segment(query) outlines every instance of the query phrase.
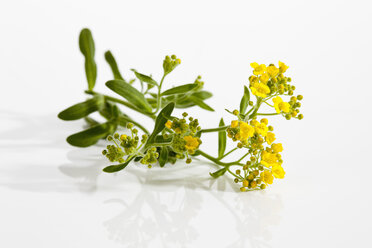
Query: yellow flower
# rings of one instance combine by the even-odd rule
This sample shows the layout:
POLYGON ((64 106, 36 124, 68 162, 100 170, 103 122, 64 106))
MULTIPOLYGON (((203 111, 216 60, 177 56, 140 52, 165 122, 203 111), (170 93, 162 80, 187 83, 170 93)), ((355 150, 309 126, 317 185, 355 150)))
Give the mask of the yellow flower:
POLYGON ((275 77, 279 72, 279 70, 276 66, 272 65, 271 65, 267 67, 267 72, 271 77, 275 77))
POLYGON ((170 120, 168 120, 165 125, 168 129, 171 129, 172 123, 170 120))
POLYGON ((270 78, 270 76, 266 73, 265 73, 261 76, 259 77, 261 78, 259 78, 261 82, 266 84, 267 82, 270 78))
POLYGON ((253 74, 256 75, 262 75, 266 70, 266 65, 263 64, 259 65, 259 64, 255 62, 250 64, 253 69, 254 69, 253 74))
POLYGON ((253 95, 264 98, 270 93, 270 89, 266 84, 262 83, 256 83, 258 82, 254 83, 252 87, 250 87, 251 90, 253 95))
POLYGON ((252 75, 252 76, 249 77, 249 81, 251 84, 255 84, 253 83, 258 82, 258 78, 257 77, 252 75))
POLYGON ((249 65, 254 69, 258 67, 260 65, 258 63, 254 62, 249 65))
POLYGON ((286 72, 286 70, 290 67, 286 65, 283 63, 283 62, 279 61, 279 72, 282 73, 286 72))
POLYGON ((267 184, 271 184, 273 183, 273 179, 274 179, 271 172, 267 170, 266 170, 262 172, 261 172, 260 176, 262 181, 267 184))
POLYGON ((190 136, 186 136, 183 138, 186 142, 185 148, 192 151, 198 148, 200 144, 198 138, 193 137, 189 135, 190 136))
POLYGON ((259 123, 255 125, 255 131, 259 134, 263 136, 266 136, 268 131, 268 128, 266 124, 264 123, 259 123))
POLYGON ((261 164, 267 167, 276 166, 274 165, 279 165, 277 161, 278 161, 278 158, 276 153, 271 153, 264 150, 261 154, 261 164))
POLYGON ((235 120, 231 121, 231 128, 236 128, 237 127, 239 122, 237 121, 239 120, 235 120))
POLYGON ((280 143, 276 143, 278 144, 272 144, 271 148, 272 148, 275 153, 282 152, 283 150, 282 144, 280 143))
POLYGON ((272 167, 272 172, 275 177, 276 178, 283 179, 285 175, 285 172, 281 165, 276 165, 272 167))
POLYGON ((270 145, 274 142, 276 138, 275 139, 275 134, 271 132, 267 132, 267 134, 265 138, 267 143, 270 145))
POLYGON ((248 138, 253 136, 254 134, 255 129, 247 123, 245 122, 240 122, 240 129, 239 134, 238 136, 241 141, 247 140, 248 138))
POLYGON ((290 104, 286 102, 283 102, 282 98, 278 96, 274 98, 273 97, 274 107, 277 113, 280 113, 282 111, 286 113, 288 113, 290 110, 290 104))
POLYGON ((260 122, 265 124, 268 125, 268 119, 264 118, 263 117, 260 121, 260 122))

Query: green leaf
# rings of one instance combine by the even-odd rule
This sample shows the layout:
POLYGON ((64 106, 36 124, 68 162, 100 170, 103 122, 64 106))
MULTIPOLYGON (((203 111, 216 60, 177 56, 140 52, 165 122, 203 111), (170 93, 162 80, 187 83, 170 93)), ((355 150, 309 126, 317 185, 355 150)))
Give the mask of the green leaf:
POLYGON ((163 135, 157 135, 154 140, 154 143, 160 144, 163 143, 168 143, 172 141, 173 139, 173 137, 169 137, 166 139, 164 139, 163 135))
POLYGON ((152 85, 158 86, 158 83, 149 76, 139 73, 135 70, 134 69, 130 69, 135 73, 135 76, 141 81, 149 84, 152 85))
POLYGON ((210 173, 210 174, 213 178, 217 178, 223 175, 224 175, 227 170, 226 167, 223 168, 213 173, 210 173))
POLYGON ((134 156, 132 157, 127 161, 121 164, 108 166, 103 169, 104 172, 111 173, 117 172, 124 169, 135 157, 134 156))
POLYGON ((59 113, 58 116, 60 119, 68 121, 71 120, 76 120, 85 117, 94 112, 100 110, 104 107, 105 103, 104 98, 102 95, 97 95, 92 98, 84 102, 79 103, 72 106, 59 113))
MULTIPOLYGON (((226 148, 226 131, 219 131, 218 134, 218 156, 219 158, 223 156, 226 148)), ((223 118, 222 117, 219 123, 219 127, 225 126, 225 124, 223 120, 223 118)))
POLYGON ((150 104, 147 101, 142 93, 140 92, 135 88, 129 84, 121 80, 111 80, 107 82, 106 81, 106 86, 112 90, 126 99, 135 106, 141 110, 143 110, 146 112, 151 113, 152 109, 150 104))
POLYGON ((162 147, 160 153, 158 161, 160 166, 160 167, 164 167, 164 166, 168 159, 168 151, 167 147, 162 147))
POLYGON ((116 127, 113 123, 107 122, 106 123, 100 124, 80 132, 72 135, 67 138, 67 142, 72 145, 74 146, 81 147, 87 147, 92 145, 98 142, 99 139, 104 138, 109 134, 113 132, 116 128, 116 127))
POLYGON ((196 84, 187 84, 179 86, 178 86, 167 90, 160 94, 163 96, 179 94, 186 93, 192 90, 199 85, 196 84))
POLYGON ((210 92, 206 91, 198 91, 194 93, 191 95, 202 100, 205 100, 212 97, 214 95, 210 92))
POLYGON ((248 106, 250 99, 250 93, 247 87, 245 85, 244 87, 244 94, 241 100, 240 105, 240 112, 243 116, 244 115, 248 106))
POLYGON ((201 100, 197 98, 194 96, 190 96, 190 98, 189 99, 195 103, 195 104, 204 109, 210 111, 214 111, 214 109, 205 103, 201 100))
POLYGON ((162 109, 159 113, 155 121, 155 124, 154 129, 152 133, 149 137, 148 139, 145 148, 155 142, 154 141, 156 137, 165 127, 165 123, 167 122, 171 115, 175 105, 173 102, 171 102, 162 109))
POLYGON ((111 52, 112 51, 106 51, 105 56, 105 58, 111 69, 114 76, 114 79, 117 79, 125 81, 122 76, 119 70, 115 59, 111 52))
POLYGON ((83 29, 80 34, 79 39, 79 44, 80 50, 84 56, 85 58, 85 70, 88 83, 88 89, 92 91, 95 85, 97 74, 97 67, 95 61, 94 62, 95 48, 94 41, 90 30, 88 29, 83 29))

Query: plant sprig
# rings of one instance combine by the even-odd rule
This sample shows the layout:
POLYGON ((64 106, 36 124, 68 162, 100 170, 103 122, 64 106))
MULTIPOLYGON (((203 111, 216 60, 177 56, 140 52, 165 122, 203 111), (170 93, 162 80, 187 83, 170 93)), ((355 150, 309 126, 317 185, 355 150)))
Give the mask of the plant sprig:
POLYGON ((114 97, 94 91, 97 74, 97 67, 94 60, 95 52, 95 47, 91 32, 87 29, 82 29, 79 39, 80 49, 85 59, 85 69, 88 86, 85 92, 89 97, 86 101, 74 105, 59 113, 58 118, 68 121, 85 118, 89 128, 68 137, 67 142, 74 146, 85 147, 93 145, 101 139, 106 139, 113 144, 106 147, 102 154, 115 164, 106 167, 102 170, 109 173, 121 171, 133 161, 146 165, 150 168, 157 163, 162 168, 168 163, 174 163, 178 160, 186 159, 186 163, 191 163, 194 156, 201 156, 213 162, 221 168, 210 174, 213 178, 217 178, 228 173, 234 177, 234 182, 241 183, 240 191, 263 189, 268 185, 273 183, 274 178, 283 179, 285 174, 282 166, 283 162, 281 154, 283 148, 281 143, 273 143, 276 139, 272 126, 268 125, 268 120, 264 118, 257 120, 262 116, 283 116, 288 120, 293 118, 301 120, 303 116, 300 111, 302 95, 294 96, 295 86, 290 84, 292 78, 284 76, 288 66, 279 61, 279 66, 252 63, 253 75, 249 77, 249 85, 245 86, 238 110, 225 110, 235 117, 228 126, 221 117, 218 127, 202 129, 199 125, 198 119, 191 117, 185 112, 179 117, 172 116, 173 110, 177 108, 184 109, 196 106, 209 111, 215 110, 204 101, 212 97, 212 93, 203 90, 204 83, 199 75, 193 83, 185 84, 164 90, 163 86, 167 75, 180 65, 181 60, 174 55, 165 57, 163 61, 163 76, 158 80, 131 68, 135 78, 128 81, 122 75, 115 59, 110 51, 105 52, 105 59, 113 72, 113 79, 107 81, 105 85, 118 96, 114 97), (202 143, 202 135, 217 132, 218 138, 218 149, 216 158, 199 149, 202 143), (143 120, 133 119, 125 113, 122 109, 131 109, 155 122, 151 132, 142 125, 143 120), (240 150, 245 152, 239 157, 226 162, 226 157, 231 157, 233 153, 240 150), (235 147, 226 151, 228 138, 237 143, 235 147), (98 113, 106 120, 101 122, 92 117, 93 113, 98 113), (259 111, 264 104, 273 110, 267 113, 259 111), (121 134, 117 132, 120 126, 126 129, 131 134, 121 134), (279 96, 290 96, 290 100, 286 102, 279 96), (140 139, 139 128, 143 133, 140 139), (256 99, 250 98, 252 93, 256 99))

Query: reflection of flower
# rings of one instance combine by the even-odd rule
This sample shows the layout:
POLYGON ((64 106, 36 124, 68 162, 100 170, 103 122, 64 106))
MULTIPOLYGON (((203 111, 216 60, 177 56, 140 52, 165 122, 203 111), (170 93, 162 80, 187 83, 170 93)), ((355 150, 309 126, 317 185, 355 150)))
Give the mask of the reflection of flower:
MULTIPOLYGON (((189 188, 195 188, 196 179, 195 182, 187 182, 189 187, 180 188, 173 192, 168 192, 170 197, 162 198, 163 192, 156 191, 156 186, 162 182, 156 179, 156 170, 151 170, 144 173, 138 178, 141 186, 141 190, 137 195, 134 200, 130 201, 118 200, 122 202, 124 207, 121 213, 110 219, 104 222, 104 224, 109 232, 111 238, 126 245, 126 247, 145 247, 151 242, 161 240, 163 247, 176 247, 173 245, 181 245, 190 244, 199 236, 196 228, 190 225, 190 221, 197 216, 202 203, 202 199, 200 195, 189 188), (181 200, 174 204, 176 198, 180 198, 182 196, 181 200), (172 202, 168 201, 173 198, 172 202)), ((176 180, 171 184, 177 184, 176 180)), ((186 182, 177 180, 183 184, 186 182)))
MULTIPOLYGON (((122 202, 122 210, 115 216, 104 222, 110 238, 125 245, 125 247, 145 247, 149 246, 170 247, 195 247, 196 240, 204 237, 205 230, 193 225, 194 219, 203 218, 201 208, 211 204, 216 208, 220 210, 222 215, 236 223, 236 231, 239 236, 236 240, 230 240, 231 247, 247 247, 251 245, 255 247, 267 247, 268 243, 264 240, 270 235, 268 227, 276 224, 279 219, 279 213, 281 209, 280 199, 276 196, 269 195, 262 191, 252 192, 248 195, 228 192, 236 190, 236 185, 232 184, 228 187, 231 181, 223 177, 216 180, 205 177, 205 173, 200 173, 201 168, 205 169, 205 163, 201 164, 196 163, 194 171, 178 171, 185 168, 176 164, 172 169, 168 168, 171 174, 164 175, 162 169, 143 171, 134 171, 130 168, 127 172, 138 178, 141 189, 132 200, 125 196, 125 200, 117 199, 106 201, 106 203, 115 202, 122 202), (213 202, 204 203, 205 194, 212 196, 213 202), (181 174, 186 177, 171 179, 173 175, 178 178, 181 174), (221 191, 227 191, 224 195, 221 191), (168 185, 173 185, 170 189, 168 185)), ((234 230, 234 226, 226 227, 234 230)), ((229 241, 221 236, 221 240, 229 241)))

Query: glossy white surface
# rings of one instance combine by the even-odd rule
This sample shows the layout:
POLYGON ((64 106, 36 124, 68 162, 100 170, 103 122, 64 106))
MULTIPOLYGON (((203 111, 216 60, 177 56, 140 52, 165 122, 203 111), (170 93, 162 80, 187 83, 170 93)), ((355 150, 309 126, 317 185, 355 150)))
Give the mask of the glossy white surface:
MULTIPOLYGON (((0 247, 370 247, 369 235, 372 225, 370 182, 371 164, 369 156, 371 145, 370 73, 372 56, 370 27, 372 15, 369 1, 237 1, 230 5, 220 1, 190 1, 186 4, 175 1, 108 1, 104 4, 93 1, 40 1, 9 1, 0 3, 0 84, 1 88, 0 111, 0 247), (304 95, 302 111, 306 118, 302 121, 288 121, 278 118, 271 118, 279 142, 283 142, 286 177, 264 191, 239 193, 230 176, 214 180, 207 174, 216 168, 204 159, 189 165, 181 163, 163 169, 155 168, 149 170, 135 163, 118 174, 102 174, 101 169, 109 164, 100 154, 105 142, 86 149, 73 148, 64 141, 69 134, 81 130, 84 121, 62 122, 55 115, 64 108, 84 99, 83 91, 86 87, 82 60, 77 44, 78 31, 85 26, 91 27, 96 42, 98 70, 97 90, 109 93, 102 84, 112 76, 103 59, 103 52, 109 47, 116 57, 124 76, 129 77, 129 68, 160 77, 163 55, 175 53, 182 58, 182 65, 166 80, 168 86, 192 82, 197 75, 202 73, 206 88, 216 96, 207 102, 217 110, 213 113, 192 109, 188 113, 199 118, 202 127, 215 127, 222 115, 227 123, 232 118, 223 110, 238 108, 243 87, 250 73, 249 63, 255 61, 265 63, 281 60, 286 62, 298 92, 304 95)), ((205 135, 202 148, 211 154, 216 152, 216 136, 205 135)), ((153 128, 148 119, 142 119, 145 126, 153 128)))

